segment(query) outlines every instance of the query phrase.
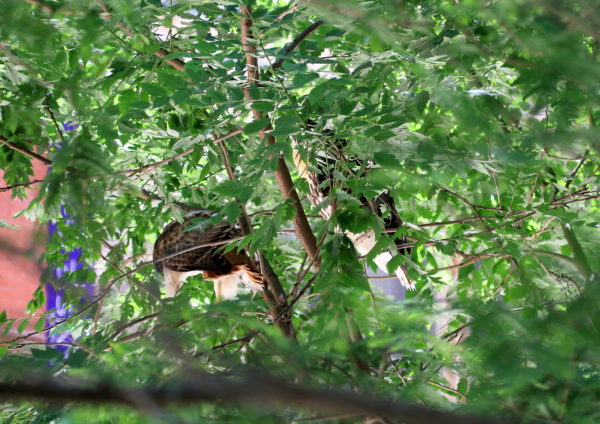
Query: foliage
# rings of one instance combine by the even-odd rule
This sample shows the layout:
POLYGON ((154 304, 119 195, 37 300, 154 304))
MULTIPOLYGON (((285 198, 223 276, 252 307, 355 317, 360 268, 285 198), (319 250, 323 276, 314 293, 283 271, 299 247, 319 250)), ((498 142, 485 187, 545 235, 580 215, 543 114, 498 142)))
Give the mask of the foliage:
MULTIPOLYGON (((123 386, 151 387, 187 381, 192 370, 231 377, 254 369, 311 387, 332 387, 399 401, 497 418, 501 421, 595 423, 600 415, 599 260, 598 158, 600 6, 592 0, 416 1, 308 1, 296 7, 285 1, 255 1, 252 5, 252 39, 260 65, 260 84, 249 84, 241 35, 239 0, 180 1, 164 6, 157 0, 91 2, 2 0, 0 19, 0 162, 7 190, 22 198, 32 172, 32 151, 53 162, 26 214, 41 221, 56 221, 62 237, 52 239, 43 258, 48 264, 62 263, 65 250, 83 247, 85 261, 94 266, 98 294, 82 310, 76 289, 69 298, 79 312, 49 329, 50 335, 69 330, 76 339, 67 358, 50 346, 30 342, 28 334, 0 345, 0 368, 5 384, 54 374, 123 386), (194 276, 173 300, 160 300, 161 278, 143 256, 165 224, 184 215, 183 204, 212 209, 234 223, 246 206, 254 228, 239 244, 267 256, 288 297, 297 342, 281 335, 264 300, 245 294, 233 302, 215 303, 211 285, 194 276), (359 206, 361 197, 372 198, 387 189, 393 196, 406 225, 397 232, 407 236, 413 248, 403 262, 418 287, 401 302, 385 297, 370 287, 354 249, 338 228, 360 231, 377 229, 379 249, 387 248, 391 238, 381 233, 382 221, 359 206), (292 168, 292 139, 311 164, 332 147, 331 136, 348 142, 331 172, 336 182, 329 195, 337 210, 329 223, 318 217, 318 208, 302 200, 320 247, 320 268, 313 267, 298 239, 277 234, 290 228, 295 202, 284 199, 274 177, 279 153, 292 168), (286 55, 282 49, 318 18, 325 21, 286 55), (351 158, 359 158, 368 169, 356 172, 351 158), (227 174, 227 161, 236 175, 232 181, 227 174), (157 36, 159 23, 170 33, 157 36), (447 373, 458 379, 453 389, 447 373)), ((175 409, 131 400, 132 408, 76 403, 57 406, 36 401, 12 402, 0 407, 1 422, 146 422, 148 415, 162 421, 286 422, 318 415, 309 408, 264 409, 258 396, 248 404, 206 402, 175 409)), ((294 185, 302 197, 308 190, 306 182, 292 169, 294 185)), ((357 415, 331 421, 360 422, 365 418, 357 415)), ((0 315, 3 331, 15 323, 0 315)))

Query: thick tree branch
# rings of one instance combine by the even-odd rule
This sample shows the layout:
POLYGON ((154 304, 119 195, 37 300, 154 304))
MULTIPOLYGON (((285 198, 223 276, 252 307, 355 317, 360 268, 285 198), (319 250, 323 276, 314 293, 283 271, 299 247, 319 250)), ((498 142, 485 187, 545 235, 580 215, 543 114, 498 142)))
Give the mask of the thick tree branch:
MULTIPOLYGON (((293 220, 297 238, 300 241, 310 258, 315 261, 317 268, 319 265, 316 238, 308 222, 306 215, 292 181, 289 170, 282 156, 279 156, 276 169, 274 174, 282 195, 286 199, 291 200, 296 212, 293 220)), ((256 47, 252 42, 252 25, 251 12, 249 6, 242 5, 241 9, 242 15, 241 23, 242 33, 242 46, 246 56, 248 85, 256 85, 258 78, 258 73, 256 53, 256 47)), ((262 139, 266 139, 266 145, 271 145, 275 143, 275 138, 271 135, 266 135, 266 131, 271 129, 270 124, 265 130, 261 131, 260 135, 262 139)), ((262 118, 262 113, 254 108, 253 115, 255 120, 262 118)), ((252 101, 250 91, 248 87, 244 90, 247 100, 252 101)))
MULTIPOLYGON (((283 334, 291 339, 295 339, 295 333, 291 323, 291 319, 287 313, 286 319, 274 320, 287 310, 287 303, 285 293, 277 275, 273 270, 262 252, 257 252, 261 273, 267 284, 264 288, 263 293, 263 297, 268 305, 275 324, 279 327, 283 334)), ((243 234, 246 235, 250 233, 252 229, 252 224, 246 209, 245 205, 236 199, 240 205, 241 215, 238 221, 243 234)), ((230 180, 236 181, 235 173, 231 165, 229 157, 229 153, 224 143, 222 141, 218 143, 222 149, 224 164, 230 180)))
POLYGON ((117 386, 109 382, 72 382, 67 380, 54 378, 28 378, 22 381, 4 382, 0 383, 0 400, 41 400, 61 404, 72 403, 119 404, 137 406, 132 398, 145 398, 157 405, 224 402, 229 403, 245 403, 262 409, 267 408, 272 409, 292 406, 324 413, 353 413, 381 417, 409 424, 426 424, 433 423, 456 424, 499 424, 499 422, 491 419, 431 409, 421 406, 375 398, 365 394, 339 390, 306 388, 280 379, 258 374, 247 375, 241 378, 233 379, 201 373, 194 373, 194 382, 160 386, 136 387, 117 386))

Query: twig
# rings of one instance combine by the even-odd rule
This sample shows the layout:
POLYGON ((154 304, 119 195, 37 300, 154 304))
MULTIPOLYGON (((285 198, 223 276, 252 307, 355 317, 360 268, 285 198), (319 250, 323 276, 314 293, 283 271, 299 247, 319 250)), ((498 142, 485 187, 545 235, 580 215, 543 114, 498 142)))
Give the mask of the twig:
POLYGON ((53 123, 62 142, 64 143, 65 140, 64 135, 58 123, 52 110, 49 106, 48 95, 44 100, 44 108, 50 117, 53 123))
POLYGON ((33 342, 21 343, 10 346, 8 350, 14 350, 26 348, 30 346, 67 346, 79 349, 98 359, 102 358, 98 354, 89 348, 85 346, 72 342, 53 342, 47 341, 49 342, 33 342))
POLYGON ((120 276, 113 279, 103 290, 96 298, 88 303, 80 309, 69 316, 61 320, 55 322, 42 330, 29 333, 25 335, 16 337, 2 343, 9 344, 17 342, 15 341, 26 339, 35 335, 45 333, 73 318, 80 315, 88 310, 96 304, 100 302, 108 293, 114 284, 124 276, 120 276))
POLYGON ((551 154, 548 151, 546 147, 542 152, 543 152, 543 154, 549 157, 557 160, 566 161, 578 161, 582 158, 581 157, 577 157, 573 158, 563 157, 551 154))
POLYGON ((118 336, 124 332, 129 328, 136 325, 141 323, 158 317, 160 313, 156 313, 150 314, 133 320, 123 325, 116 330, 115 331, 108 339, 109 340, 113 340, 118 336))
MULTIPOLYGON (((175 58, 176 59, 166 59, 165 62, 174 68, 180 71, 185 71, 185 62, 179 59, 175 58)), ((134 31, 129 28, 122 22, 117 22, 117 25, 121 31, 125 34, 130 37, 134 37, 134 31)), ((156 57, 163 59, 171 53, 161 48, 153 53, 156 57)), ((101 3, 100 6, 103 11, 106 15, 107 20, 112 16, 112 11, 108 5, 101 3)))
MULTIPOLYGON (((211 351, 216 351, 224 348, 231 345, 239 343, 244 343, 246 344, 250 342, 259 332, 258 330, 253 330, 247 335, 243 337, 232 340, 216 345, 211 348, 211 351)), ((201 356, 201 354, 199 354, 195 356, 201 356)))
MULTIPOLYGON (((160 303, 160 298, 159 298, 145 287, 133 278, 132 278, 130 273, 127 277, 128 280, 145 293, 156 301, 160 303)), ((119 266, 111 261, 104 255, 101 253, 100 255, 102 259, 118 272, 125 275, 125 272, 121 270, 119 266)))
POLYGON ((48 182, 47 180, 39 179, 35 179, 30 181, 22 183, 19 183, 3 187, 0 187, 0 192, 5 192, 16 188, 23 187, 27 187, 44 182, 48 182))
POLYGON ((581 158, 576 166, 571 172, 566 182, 565 187, 567 190, 573 180, 573 179, 585 162, 589 154, 589 150, 586 150, 584 154, 581 158))

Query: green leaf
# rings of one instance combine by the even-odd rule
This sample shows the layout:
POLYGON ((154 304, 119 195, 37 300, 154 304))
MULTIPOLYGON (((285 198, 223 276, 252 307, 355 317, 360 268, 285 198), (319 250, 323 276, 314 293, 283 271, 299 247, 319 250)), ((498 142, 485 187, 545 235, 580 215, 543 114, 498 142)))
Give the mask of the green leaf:
POLYGON ((388 269, 388 272, 393 273, 391 274, 395 273, 399 266, 406 262, 406 258, 403 254, 400 254, 393 256, 391 260, 389 261, 387 265, 388 269))
POLYGON ((325 94, 328 88, 327 82, 325 82, 313 87, 308 96, 308 99, 310 103, 314 105, 319 103, 325 94))
POLYGON ((240 216, 241 214, 241 210, 240 205, 239 203, 234 201, 235 202, 230 202, 223 208, 222 212, 225 216, 227 220, 227 221, 232 223, 236 221, 240 216))
POLYGON ((416 95, 415 100, 415 106, 418 113, 419 114, 423 114, 424 111, 429 101, 430 97, 429 92, 427 91, 421 91, 416 95))
POLYGON ((270 122, 269 118, 263 118, 256 120, 248 124, 244 127, 244 133, 249 135, 252 134, 256 133, 266 128, 267 126, 270 122))
POLYGON ((175 89, 179 89, 186 88, 188 84, 187 81, 178 74, 168 71, 159 71, 157 74, 159 82, 169 88, 175 89))
POLYGON ((270 131, 270 134, 274 136, 286 136, 301 131, 301 128, 297 127, 289 126, 277 126, 274 130, 270 131))
POLYGON ((152 83, 143 83, 139 84, 139 86, 143 90, 153 96, 157 97, 166 96, 167 94, 166 90, 161 86, 163 85, 152 83))
POLYGON ((252 194, 252 189, 246 186, 238 180, 233 181, 224 181, 218 185, 213 188, 215 192, 229 198, 236 198, 243 203, 247 202, 252 194))
POLYGON ((22 320, 17 329, 18 334, 22 334, 24 330, 28 327, 29 323, 29 318, 26 318, 22 320))
POLYGON ((315 79, 319 78, 319 74, 315 72, 309 72, 307 73, 297 74, 294 76, 293 83, 293 88, 298 88, 302 87, 315 79))
POLYGON ((270 112, 275 109, 275 105, 273 102, 261 101, 257 101, 252 103, 252 107, 257 110, 264 113, 270 112))

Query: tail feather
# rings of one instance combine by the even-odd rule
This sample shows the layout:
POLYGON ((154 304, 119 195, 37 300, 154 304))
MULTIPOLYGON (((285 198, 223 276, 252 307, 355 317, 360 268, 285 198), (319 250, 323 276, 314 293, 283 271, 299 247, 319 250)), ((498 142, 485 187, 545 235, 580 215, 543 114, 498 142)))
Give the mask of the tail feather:
MULTIPOLYGON (((307 196, 312 205, 316 207, 321 206, 319 213, 324 219, 328 220, 333 216, 334 206, 330 203, 325 206, 326 195, 319 180, 319 175, 311 171, 298 150, 297 141, 293 139, 293 159, 300 176, 308 182, 309 190, 307 196)), ((399 228, 403 224, 393 200, 389 193, 384 192, 373 201, 371 207, 374 213, 380 216, 385 211, 389 211, 389 215, 385 220, 386 228, 399 228)), ((350 239, 360 255, 366 255, 375 247, 376 241, 374 230, 369 231, 357 234, 349 231, 344 232, 350 239)), ((390 261, 398 252, 385 251, 376 256, 374 261, 383 272, 389 273, 388 264, 390 261)), ((396 269, 395 274, 402 285, 409 290, 415 290, 415 283, 409 279, 406 268, 401 265, 396 269)), ((403 254, 409 252, 405 249, 401 249, 399 253, 403 254)), ((401 244, 405 241, 401 240, 396 242, 401 244)), ((356 159, 355 162, 359 164, 361 162, 356 159)))
MULTIPOLYGON (((395 274, 400 282, 406 289, 411 290, 415 290, 416 288, 415 283, 409 279, 407 274, 407 270, 402 264, 396 269, 395 274)), ((374 260, 375 264, 377 264, 378 268, 385 272, 389 272, 388 265, 391 260, 395 255, 393 255, 388 251, 384 251, 375 257, 374 260)))
POLYGON ((262 291, 264 287, 264 280, 262 275, 258 272, 249 266, 244 266, 243 268, 242 283, 248 288, 253 291, 262 291))
MULTIPOLYGON (((360 255, 366 255, 375 247, 376 241, 375 235, 373 229, 366 232, 357 234, 347 231, 346 234, 350 239, 360 255)), ((388 251, 383 251, 374 258, 374 261, 378 268, 384 272, 389 273, 388 264, 395 255, 388 251)), ((396 276, 404 287, 409 290, 415 290, 415 283, 408 278, 406 267, 401 266, 396 269, 395 274, 396 276)))

